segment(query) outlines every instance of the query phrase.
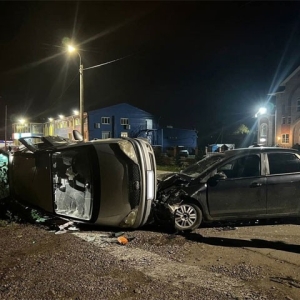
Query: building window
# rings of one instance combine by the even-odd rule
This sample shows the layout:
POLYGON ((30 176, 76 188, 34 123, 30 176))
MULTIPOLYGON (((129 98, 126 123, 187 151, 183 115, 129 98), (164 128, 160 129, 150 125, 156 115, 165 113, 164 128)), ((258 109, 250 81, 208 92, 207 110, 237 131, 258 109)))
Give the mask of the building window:
POLYGON ((282 137, 282 143, 285 144, 289 143, 289 134, 283 134, 282 137))
POLYGON ((102 139, 106 139, 111 137, 111 133, 108 131, 103 131, 102 134, 102 139))
POLYGON ((120 120, 120 124, 123 125, 129 125, 129 119, 127 118, 121 118, 120 120))
POLYGON ((297 112, 299 112, 300 110, 300 101, 298 97, 297 104, 297 112))
POLYGON ((287 124, 291 124, 291 118, 290 115, 287 119, 287 124))
POLYGON ((128 137, 128 132, 121 132, 121 137, 126 138, 124 137, 128 137))
POLYGON ((94 123, 94 127, 95 129, 99 129, 100 127, 100 123, 94 123))
POLYGON ((79 118, 75 118, 75 125, 80 125, 80 119, 79 118))
POLYGON ((102 117, 101 119, 101 123, 104 124, 110 124, 110 117, 102 117))
POLYGON ((260 138, 261 137, 265 138, 267 137, 267 133, 268 127, 266 123, 265 123, 261 124, 260 138))
POLYGON ((282 117, 282 124, 286 124, 286 118, 284 117, 282 117))

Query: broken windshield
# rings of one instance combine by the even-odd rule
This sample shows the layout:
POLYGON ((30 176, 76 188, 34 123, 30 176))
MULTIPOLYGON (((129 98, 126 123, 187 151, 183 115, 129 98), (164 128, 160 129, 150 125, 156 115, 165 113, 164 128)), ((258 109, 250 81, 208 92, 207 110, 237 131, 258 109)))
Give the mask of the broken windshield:
POLYGON ((193 177, 197 177, 198 176, 211 166, 217 162, 224 158, 224 154, 220 153, 216 154, 215 154, 207 156, 201 160, 194 164, 190 166, 181 172, 182 173, 189 176, 193 177))

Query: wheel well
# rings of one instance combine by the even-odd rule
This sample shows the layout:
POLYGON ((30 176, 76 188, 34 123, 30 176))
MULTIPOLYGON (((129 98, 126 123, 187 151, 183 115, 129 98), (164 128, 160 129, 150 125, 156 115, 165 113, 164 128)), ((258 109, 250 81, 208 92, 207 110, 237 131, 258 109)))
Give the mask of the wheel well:
POLYGON ((200 209, 203 215, 203 209, 201 205, 198 201, 193 198, 189 197, 184 197, 183 200, 183 202, 187 202, 192 203, 200 208, 200 209))

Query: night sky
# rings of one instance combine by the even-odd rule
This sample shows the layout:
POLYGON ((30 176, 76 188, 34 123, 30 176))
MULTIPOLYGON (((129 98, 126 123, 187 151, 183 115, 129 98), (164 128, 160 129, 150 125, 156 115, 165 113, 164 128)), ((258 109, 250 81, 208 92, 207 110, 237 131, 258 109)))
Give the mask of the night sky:
POLYGON ((243 124, 251 127, 255 120, 254 116, 260 106, 270 99, 268 93, 273 92, 281 81, 300 65, 300 2, 222 1, 145 2, 57 1, 21 2, 1 1, 0 6, 0 114, 0 139, 4 139, 5 104, 8 108, 8 125, 22 116, 34 121, 42 121, 59 114, 70 115, 73 109, 79 109, 79 56, 65 53, 65 42, 69 40, 79 47, 84 69, 120 58, 117 62, 84 71, 85 111, 122 103, 128 103, 153 114, 160 118, 160 124, 189 129, 196 128, 199 132, 199 140, 214 142, 221 129, 243 124))

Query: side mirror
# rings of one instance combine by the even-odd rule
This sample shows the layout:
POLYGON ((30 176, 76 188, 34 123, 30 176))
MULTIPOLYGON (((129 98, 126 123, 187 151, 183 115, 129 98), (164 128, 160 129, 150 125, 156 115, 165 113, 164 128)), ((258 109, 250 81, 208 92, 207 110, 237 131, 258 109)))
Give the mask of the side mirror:
POLYGON ((79 141, 83 141, 83 137, 81 133, 78 132, 80 131, 74 130, 73 129, 73 134, 74 140, 79 141))
POLYGON ((218 173, 217 173, 208 179, 207 183, 211 186, 216 186, 218 182, 218 181, 226 179, 228 177, 224 174, 226 173, 220 172, 218 173))

